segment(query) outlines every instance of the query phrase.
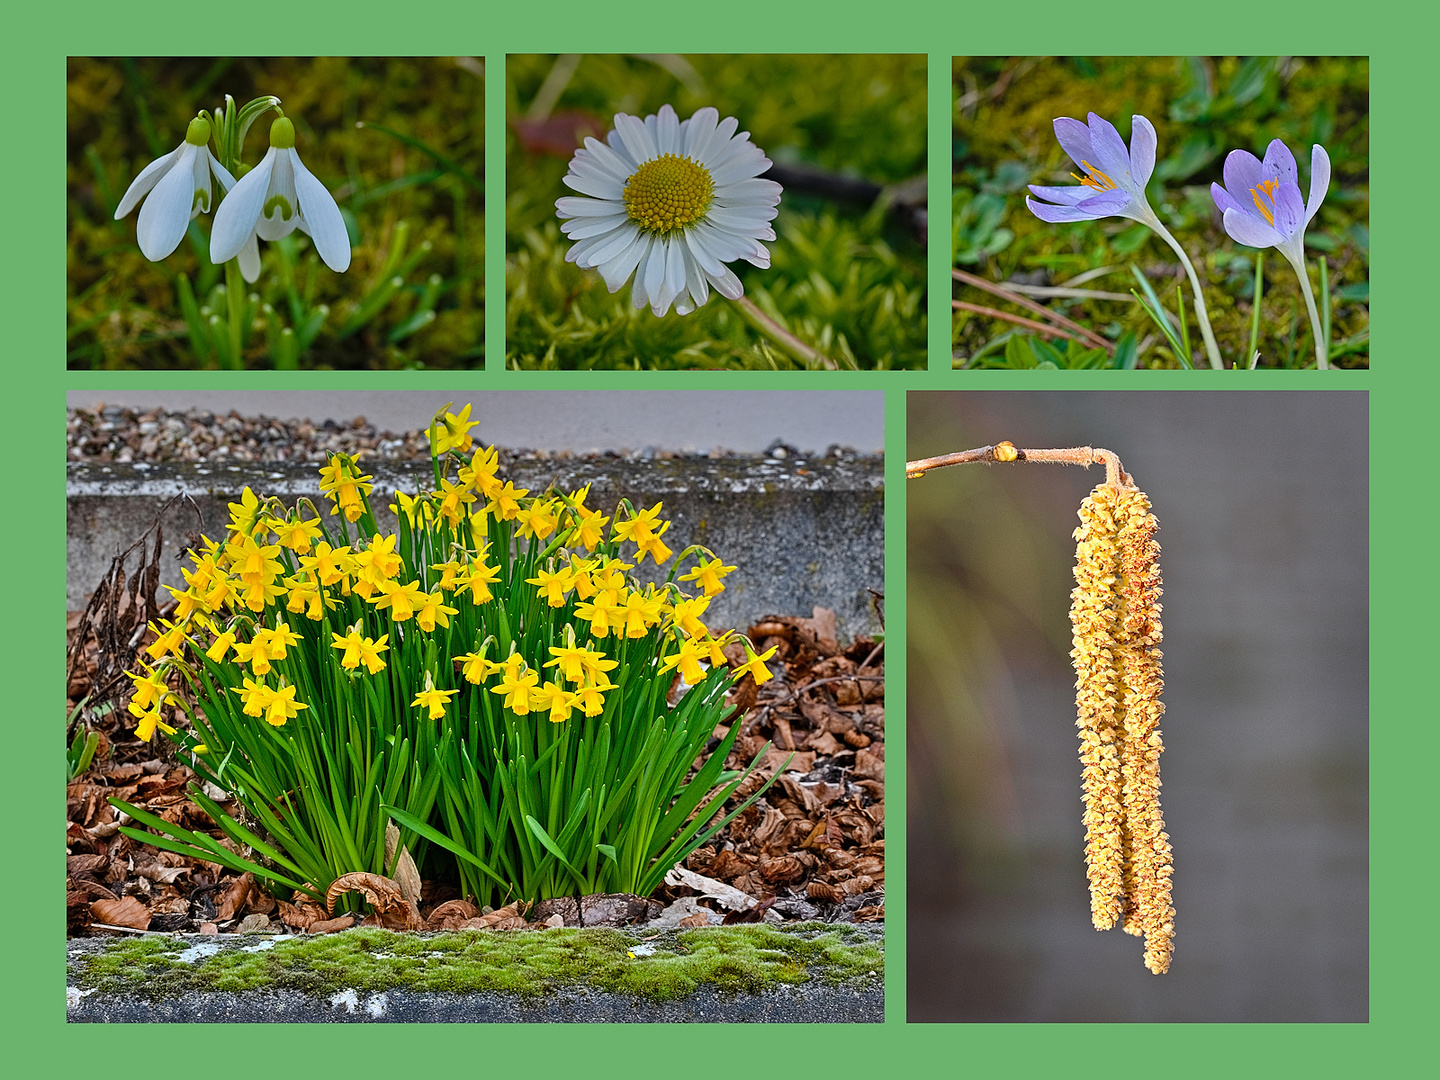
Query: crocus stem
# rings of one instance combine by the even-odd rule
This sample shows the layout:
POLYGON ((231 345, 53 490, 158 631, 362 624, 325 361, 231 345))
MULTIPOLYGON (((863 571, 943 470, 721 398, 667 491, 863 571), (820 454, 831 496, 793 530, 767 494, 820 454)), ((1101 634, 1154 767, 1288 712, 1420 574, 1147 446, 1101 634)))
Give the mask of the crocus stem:
POLYGON ((917 479, 933 469, 955 465, 978 463, 1005 463, 1021 461, 1088 466, 1092 464, 1104 464, 1106 468, 1106 483, 1114 487, 1133 487, 1134 483, 1116 454, 1104 448, 1084 447, 1057 449, 1021 449, 1006 441, 999 444, 906 462, 906 479, 917 479))
POLYGON ((1323 332, 1312 289, 1302 255, 1298 259, 1283 249, 1280 249, 1292 266, 1299 279, 1308 312, 1315 344, 1317 368, 1322 370, 1329 369, 1328 356, 1326 356, 1325 337, 1323 332))
POLYGON ((1213 334, 1200 285, 1192 263, 1187 254, 1161 222, 1152 213, 1152 219, 1147 223, 1178 255, 1187 274, 1194 296, 1194 304, 1197 321, 1205 344, 1208 361, 1211 368, 1220 370, 1224 366, 1213 334))
POLYGON ((743 295, 734 302, 753 325, 768 336, 785 351, 809 366, 819 366, 829 370, 838 370, 836 362, 813 349, 772 319, 747 297, 743 295))
POLYGON ((225 262, 225 268, 228 320, 228 349, 222 354, 228 367, 238 370, 243 368, 241 333, 241 324, 244 299, 244 283, 238 265, 238 258, 225 262))

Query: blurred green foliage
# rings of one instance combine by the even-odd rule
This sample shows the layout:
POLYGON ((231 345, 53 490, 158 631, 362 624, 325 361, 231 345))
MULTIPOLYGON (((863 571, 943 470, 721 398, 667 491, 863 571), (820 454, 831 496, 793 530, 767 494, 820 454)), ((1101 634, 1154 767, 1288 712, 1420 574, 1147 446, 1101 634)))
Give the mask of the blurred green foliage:
MULTIPOLYGON (((1327 198, 1305 234, 1312 285, 1321 304, 1317 260, 1325 257, 1332 300, 1330 363, 1340 367, 1368 367, 1368 57, 1314 58, 956 58, 953 63, 952 262, 997 283, 1061 286, 1080 276, 1079 290, 1128 294, 1135 285, 1131 265, 1142 271, 1172 316, 1176 313, 1175 285, 1184 279, 1172 252, 1145 227, 1119 217, 1057 226, 1042 222, 1025 207, 1026 184, 1068 184, 1074 167, 1053 136, 1053 118, 1097 113, 1114 123, 1128 143, 1134 113, 1150 118, 1158 135, 1157 167, 1148 192, 1151 204, 1195 262, 1222 357, 1247 363, 1253 315, 1256 251, 1233 242, 1224 231, 1209 192, 1230 149, 1246 149, 1262 158, 1269 141, 1280 137, 1298 158, 1302 193, 1308 193, 1310 146, 1318 141, 1331 155, 1332 177, 1327 198)), ((1258 347, 1262 367, 1313 367, 1314 351, 1299 282, 1277 251, 1268 250, 1265 259, 1258 347)), ((1138 302, 1087 296, 1042 300, 1063 315, 1117 342, 1128 332, 1139 342, 1138 367, 1177 367, 1180 361, 1138 302)), ((1025 363, 1045 342, 1001 320, 956 310, 951 327, 955 366, 1071 366, 1063 355, 1025 363)), ((957 283, 955 298, 1006 309, 997 299, 957 283)), ((1183 289, 1194 347, 1199 350, 1188 282, 1183 289)))
MULTIPOLYGON (((923 177, 926 159, 925 56, 588 56, 513 56, 507 57, 506 366, 529 368, 765 369, 801 366, 719 295, 693 314, 659 317, 632 308, 629 284, 611 295, 599 275, 563 261, 570 244, 560 232, 554 201, 573 192, 561 181, 585 133, 604 139, 617 112, 646 116, 669 102, 683 120, 707 104, 735 118, 772 160, 891 186, 923 177)), ((925 251, 913 230, 889 213, 886 195, 867 207, 791 189, 782 198, 769 271, 734 262, 749 299, 794 335, 845 368, 924 368, 926 340, 925 251)))
MULTIPOLYGON (((262 276, 246 291, 244 365, 374 369, 471 367, 483 364, 484 250, 483 161, 483 66, 479 60, 426 58, 70 59, 67 74, 67 360, 72 369, 165 369, 215 366, 216 348, 207 331, 209 317, 226 315, 223 269, 209 263, 208 246, 213 213, 196 218, 177 251, 158 264, 147 261, 134 241, 138 210, 117 222, 112 214, 133 177, 152 160, 176 148, 197 111, 273 93, 297 127, 297 149, 307 167, 336 198, 352 238, 352 264, 346 273, 334 274, 320 262, 308 238, 298 231, 279 243, 261 243, 262 276)), ((258 164, 268 147, 269 112, 251 130, 242 155, 246 166, 258 164)))

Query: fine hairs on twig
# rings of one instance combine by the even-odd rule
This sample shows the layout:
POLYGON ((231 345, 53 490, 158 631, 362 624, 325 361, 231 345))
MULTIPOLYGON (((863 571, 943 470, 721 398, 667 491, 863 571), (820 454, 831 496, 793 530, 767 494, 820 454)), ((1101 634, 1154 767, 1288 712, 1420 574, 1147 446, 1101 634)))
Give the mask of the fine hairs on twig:
POLYGON ((906 463, 907 478, 919 478, 932 469, 960 464, 1021 462, 1106 465, 1106 480, 1092 491, 1080 506, 1071 617, 1086 840, 1086 862, 1093 924, 1101 931, 1120 924, 1127 933, 1144 937, 1144 964, 1154 975, 1167 972, 1173 951, 1174 909, 1171 901, 1172 853, 1159 802, 1163 673, 1159 646, 1162 638, 1158 528, 1148 500, 1113 452, 1099 448, 1023 449, 1004 443, 906 463))

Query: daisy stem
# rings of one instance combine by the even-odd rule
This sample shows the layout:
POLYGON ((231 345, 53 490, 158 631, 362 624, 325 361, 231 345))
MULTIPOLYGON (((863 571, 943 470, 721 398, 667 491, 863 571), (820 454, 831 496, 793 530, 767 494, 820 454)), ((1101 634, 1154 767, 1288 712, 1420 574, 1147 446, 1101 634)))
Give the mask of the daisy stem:
POLYGON ((1203 337, 1209 364, 1212 369, 1222 369, 1223 365, 1209 320, 1203 296, 1194 267, 1187 254, 1161 222, 1152 213, 1149 225, 1178 255, 1187 274, 1194 296, 1194 304, 1197 321, 1203 337))
POLYGON ((1303 258, 1291 259, 1288 253, 1282 251, 1290 262, 1299 279, 1305 301, 1314 339, 1317 368, 1323 370, 1329 369, 1325 335, 1322 328, 1307 270, 1303 258))
POLYGON ((231 259, 225 263, 229 346, 222 354, 227 366, 237 371, 243 367, 241 333, 241 324, 244 299, 244 284, 238 265, 238 259, 231 259))
POLYGON ((743 295, 734 302, 754 325, 794 357, 810 367, 818 366, 830 370, 839 370, 836 362, 813 349, 772 319, 747 297, 743 295))

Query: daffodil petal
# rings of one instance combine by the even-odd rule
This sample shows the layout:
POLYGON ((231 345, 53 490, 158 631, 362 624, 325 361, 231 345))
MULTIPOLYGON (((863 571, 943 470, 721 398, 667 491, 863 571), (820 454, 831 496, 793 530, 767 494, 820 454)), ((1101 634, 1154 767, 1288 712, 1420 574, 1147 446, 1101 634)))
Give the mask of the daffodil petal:
POLYGON ((321 258, 334 272, 341 273, 348 269, 351 259, 351 249, 349 237, 337 203, 327 189, 309 172, 293 149, 289 151, 300 212, 321 258))

